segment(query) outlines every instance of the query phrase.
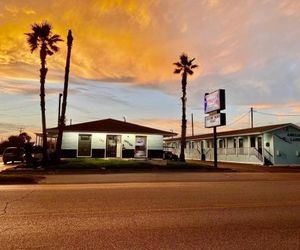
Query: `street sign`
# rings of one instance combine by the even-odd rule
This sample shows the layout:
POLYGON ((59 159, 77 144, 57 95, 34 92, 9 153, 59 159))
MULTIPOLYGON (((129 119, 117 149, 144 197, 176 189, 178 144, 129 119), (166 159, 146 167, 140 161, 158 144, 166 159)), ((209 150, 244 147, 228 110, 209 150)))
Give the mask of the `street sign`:
POLYGON ((225 109, 225 91, 224 89, 220 89, 210 93, 206 93, 204 99, 204 113, 209 115, 205 118, 205 127, 208 128, 213 128, 213 132, 214 152, 214 167, 217 167, 217 127, 220 126, 226 125, 226 114, 224 113, 220 113, 220 111, 225 109))
POLYGON ((213 127, 222 126, 226 124, 226 114, 224 113, 217 113, 215 114, 210 114, 210 115, 205 117, 205 128, 209 128, 213 127))
POLYGON ((204 108, 205 114, 207 114, 215 111, 219 111, 225 109, 225 91, 224 89, 220 89, 210 93, 206 93, 204 99, 204 108))

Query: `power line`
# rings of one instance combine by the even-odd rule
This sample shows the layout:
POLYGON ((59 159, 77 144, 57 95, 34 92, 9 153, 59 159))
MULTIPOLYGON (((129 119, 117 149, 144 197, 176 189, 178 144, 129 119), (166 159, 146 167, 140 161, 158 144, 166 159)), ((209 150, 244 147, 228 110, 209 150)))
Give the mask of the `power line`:
POLYGON ((249 111, 247 111, 247 112, 243 114, 235 120, 229 124, 226 125, 229 126, 230 126, 236 123, 242 119, 251 112, 249 111))
POLYGON ((254 112, 265 115, 274 116, 285 116, 296 117, 300 117, 300 114, 275 114, 262 112, 254 110, 254 112))

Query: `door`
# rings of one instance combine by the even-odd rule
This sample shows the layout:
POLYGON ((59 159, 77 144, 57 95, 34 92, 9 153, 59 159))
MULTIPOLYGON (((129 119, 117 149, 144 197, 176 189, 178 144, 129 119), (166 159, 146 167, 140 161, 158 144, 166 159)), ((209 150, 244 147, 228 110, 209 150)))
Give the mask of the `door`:
POLYGON ((122 150, 121 143, 121 136, 119 135, 107 135, 106 152, 106 157, 121 157, 121 148, 122 150))
POLYGON ((257 138, 258 151, 261 155, 262 153, 262 138, 260 137, 257 138))
POLYGON ((147 137, 145 136, 136 136, 135 149, 135 157, 138 158, 143 158, 147 157, 147 137))
POLYGON ((78 143, 78 157, 90 157, 91 155, 91 135, 83 134, 79 134, 78 143))

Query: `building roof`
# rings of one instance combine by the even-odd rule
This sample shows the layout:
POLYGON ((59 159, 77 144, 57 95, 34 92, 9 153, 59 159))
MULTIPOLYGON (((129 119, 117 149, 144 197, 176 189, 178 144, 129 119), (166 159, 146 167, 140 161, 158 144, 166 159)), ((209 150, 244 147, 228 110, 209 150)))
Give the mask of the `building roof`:
MULTIPOLYGON (((157 134, 165 136, 174 136, 178 134, 170 132, 169 132, 139 125, 127 122, 117 120, 109 118, 110 119, 106 119, 88 122, 65 126, 64 131, 75 132, 96 132, 119 133, 126 133, 147 134, 157 134)), ((47 129, 48 132, 57 132, 58 128, 56 127, 54 128, 47 129)))
MULTIPOLYGON (((238 136, 249 135, 253 135, 260 134, 283 128, 289 126, 291 126, 295 128, 300 129, 299 127, 294 124, 290 123, 286 123, 284 124, 280 124, 264 126, 251 128, 242 129, 227 131, 217 132, 217 136, 220 137, 238 136)), ((204 134, 192 136, 187 136, 186 139, 191 140, 204 139, 208 139, 213 138, 213 133, 208 133, 210 134, 204 134)), ((168 139, 165 141, 175 141, 181 138, 179 137, 175 137, 177 138, 168 139)))

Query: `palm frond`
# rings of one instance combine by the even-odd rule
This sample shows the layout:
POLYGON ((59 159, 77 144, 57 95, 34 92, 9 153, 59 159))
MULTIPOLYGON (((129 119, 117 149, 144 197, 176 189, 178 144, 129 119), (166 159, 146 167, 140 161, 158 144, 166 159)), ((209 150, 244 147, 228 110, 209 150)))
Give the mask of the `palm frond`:
POLYGON ((191 69, 187 68, 186 67, 186 72, 191 75, 194 73, 191 69))
POLYGON ((180 67, 184 67, 183 66, 180 62, 175 62, 177 63, 172 63, 175 65, 180 68, 180 67))
POLYGON ((33 33, 35 33, 39 34, 41 30, 41 26, 39 24, 35 23, 31 25, 31 30, 32 28, 33 33))
POLYGON ((183 53, 180 57, 180 61, 182 65, 188 65, 188 56, 187 55, 183 53))
POLYGON ((63 41, 60 36, 56 34, 55 35, 51 35, 52 25, 45 21, 40 24, 35 23, 31 25, 32 33, 24 33, 27 37, 27 41, 30 47, 31 51, 32 52, 40 46, 46 46, 46 51, 47 55, 52 55, 59 50, 59 47, 54 44, 60 41, 63 41))
POLYGON ((182 70, 182 68, 177 68, 179 69, 175 69, 174 72, 175 74, 179 74, 182 70))
POLYGON ((50 24, 47 21, 43 22, 40 26, 40 37, 44 38, 45 40, 48 39, 51 34, 52 27, 51 24, 50 24))
POLYGON ((47 49, 47 54, 50 56, 54 54, 54 52, 50 51, 52 50, 47 49))
POLYGON ((193 65, 192 64, 191 69, 198 67, 198 65, 193 65))
POLYGON ((27 37, 27 42, 29 45, 31 50, 31 54, 38 46, 38 38, 35 33, 25 33, 25 34, 27 37))
POLYGON ((193 61, 196 59, 194 58, 188 61, 188 66, 191 66, 193 61))
POLYGON ((54 43, 61 41, 63 41, 63 39, 60 39, 62 38, 58 35, 57 34, 53 35, 53 36, 49 38, 49 42, 50 41, 54 43))
POLYGON ((57 52, 59 51, 59 47, 55 45, 51 44, 52 45, 49 44, 50 47, 52 51, 57 52))

